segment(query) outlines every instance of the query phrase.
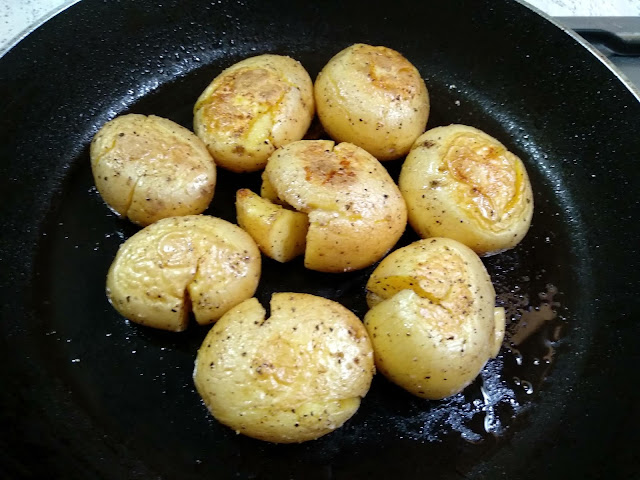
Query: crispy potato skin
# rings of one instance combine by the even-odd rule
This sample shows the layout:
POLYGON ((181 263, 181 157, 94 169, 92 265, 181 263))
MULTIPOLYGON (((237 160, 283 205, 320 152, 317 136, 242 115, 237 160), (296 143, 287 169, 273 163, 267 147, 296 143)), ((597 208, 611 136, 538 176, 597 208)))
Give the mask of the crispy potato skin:
POLYGON ((514 247, 523 239, 529 229, 533 213, 533 195, 531 185, 523 162, 496 139, 475 128, 462 125, 452 125, 432 129, 420 136, 404 162, 398 184, 408 206, 410 224, 422 238, 441 236, 452 238, 467 245, 480 255, 490 255, 514 247))
POLYGON ((96 186, 100 194, 109 207, 138 225, 145 226, 166 217, 203 213, 212 200, 216 181, 216 167, 204 144, 189 130, 167 119, 151 115, 128 114, 118 117, 104 125, 95 136, 90 147, 91 166, 96 186))
POLYGON ((365 328, 356 316, 338 303, 312 295, 296 293, 275 293, 270 301, 271 316, 265 319, 265 310, 254 297, 229 310, 212 328, 198 352, 194 372, 195 385, 211 413, 217 420, 238 432, 265 441, 280 443, 294 443, 315 439, 338 428, 355 413, 371 384, 374 368, 371 344, 365 328))
POLYGON ((363 320, 373 343, 377 369, 392 381, 413 394, 426 399, 441 399, 459 392, 474 380, 488 359, 497 355, 504 336, 505 322, 504 309, 494 307, 495 292, 489 276, 480 259, 471 249, 454 240, 442 238, 432 238, 418 241, 395 251, 384 259, 372 274, 367 284, 367 299, 370 309, 363 320))
POLYGON ((275 152, 269 160, 264 175, 270 195, 276 195, 280 201, 309 216, 309 228, 305 253, 305 267, 314 270, 328 272, 341 272, 360 269, 372 264, 384 256, 395 244, 405 230, 407 217, 406 206, 399 190, 384 167, 371 155, 357 146, 347 143, 336 144, 327 140, 305 140, 291 143, 275 152))
POLYGON ((212 323, 222 316, 227 310, 253 295, 257 287, 261 270, 261 259, 259 250, 249 235, 237 226, 218 218, 206 216, 184 216, 163 219, 139 231, 122 244, 109 270, 107 277, 107 295, 113 306, 127 319, 140 324, 171 331, 182 331, 187 327, 189 309, 193 311, 196 321, 200 324, 212 323))
POLYGON ((312 82, 303 65, 289 57, 269 54, 244 59, 225 70, 201 93, 194 107, 194 131, 204 142, 218 165, 233 172, 247 172, 260 170, 264 167, 270 155, 279 147, 303 138, 315 113, 312 82))
POLYGON ((430 106, 427 88, 418 70, 398 52, 385 47, 356 44, 341 51, 330 60, 317 77, 314 88, 318 116, 327 133, 336 141, 353 143, 366 150, 381 161, 399 158, 407 154, 415 140, 426 128, 430 106))

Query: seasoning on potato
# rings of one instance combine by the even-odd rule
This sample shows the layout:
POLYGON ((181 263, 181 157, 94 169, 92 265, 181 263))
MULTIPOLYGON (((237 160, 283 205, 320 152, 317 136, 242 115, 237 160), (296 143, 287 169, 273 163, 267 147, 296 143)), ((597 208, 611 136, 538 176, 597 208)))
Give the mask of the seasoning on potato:
POLYGON ((219 218, 198 215, 194 216, 172 217, 161 220, 139 231, 122 244, 109 270, 107 278, 107 295, 114 308, 130 321, 151 327, 172 331, 183 331, 187 326, 190 309, 200 325, 214 322, 228 310, 253 295, 257 287, 261 271, 261 258, 259 250, 250 236, 239 227, 219 218))
POLYGON ((91 166, 97 190, 110 208, 142 227, 166 217, 201 213, 208 207, 213 198, 216 179, 216 167, 204 144, 189 130, 167 119, 151 115, 128 114, 116 118, 105 124, 94 137, 90 148, 91 166))
POLYGON ((490 255, 514 247, 523 239, 529 229, 533 213, 533 197, 531 185, 523 162, 496 139, 473 127, 462 125, 451 125, 432 129, 420 136, 404 162, 398 183, 408 207, 410 224, 421 237, 442 236, 452 238, 467 245, 480 255, 490 255))
POLYGON ((393 382, 415 395, 429 399, 441 399, 459 392, 474 380, 487 361, 498 354, 505 332, 505 314, 503 308, 494 306, 495 292, 489 276, 479 257, 469 248, 454 240, 443 238, 433 238, 420 240, 395 251, 385 258, 373 272, 367 284, 367 299, 370 309, 363 320, 372 341, 377 369, 393 382))
POLYGON ((215 78, 199 97, 194 108, 194 131, 204 142, 218 165, 233 172, 251 172, 264 168, 268 158, 277 148, 303 138, 311 123, 315 111, 312 80, 302 65, 290 57, 268 54, 245 59, 228 68, 215 78))
POLYGON ((317 77, 314 88, 318 116, 327 133, 336 141, 353 143, 368 151, 380 161, 396 159, 407 154, 417 137, 425 131, 430 107, 428 92, 425 83, 417 69, 404 57, 396 51, 385 47, 356 44, 341 51, 330 60, 317 77))
MULTIPOLYGON (((343 272, 364 268, 379 260, 392 248, 405 230, 407 214, 406 206, 398 188, 384 167, 371 155, 361 148, 349 143, 336 144, 328 140, 304 140, 291 143, 275 152, 270 158, 263 175, 262 195, 264 200, 278 203, 308 216, 308 228, 304 253, 304 265, 310 269, 325 272, 343 272)), ((263 221, 258 210, 239 212, 239 218, 261 246, 270 242, 265 236, 266 230, 253 227, 263 221)), ((296 234, 289 228, 289 234, 296 234)))
POLYGON ((251 298, 228 311, 211 329, 198 352, 194 372, 195 385, 212 415, 220 422, 245 435, 262 440, 279 443, 294 443, 315 439, 331 432, 343 425, 358 410, 361 400, 368 392, 374 372, 373 355, 370 341, 362 322, 351 312, 341 305, 328 299, 302 293, 276 293, 271 297, 269 318, 257 299, 251 298))

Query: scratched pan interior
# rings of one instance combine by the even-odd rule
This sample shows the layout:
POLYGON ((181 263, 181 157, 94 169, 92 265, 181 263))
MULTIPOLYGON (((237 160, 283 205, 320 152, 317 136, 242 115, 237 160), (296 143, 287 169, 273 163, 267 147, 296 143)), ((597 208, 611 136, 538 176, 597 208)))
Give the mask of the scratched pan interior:
MULTIPOLYGON (((2 330, 0 356, 0 471, 6 478, 384 478, 389 477, 477 478, 630 475, 639 468, 631 447, 639 441, 634 366, 639 357, 633 339, 640 333, 632 314, 638 310, 632 287, 638 281, 636 196, 638 169, 630 166, 640 148, 638 101, 612 73, 574 39, 521 4, 508 1, 401 2, 360 5, 342 2, 324 4, 241 2, 103 2, 84 0, 35 31, 0 60, 0 147, 2 167, 2 330), (301 445, 271 445, 236 435, 209 417, 191 382, 195 352, 208 329, 192 326, 181 335, 158 332, 127 323, 106 303, 104 277, 120 243, 138 229, 110 213, 93 188, 87 146, 96 130, 114 115, 130 112, 162 115, 190 127, 192 105, 201 91, 220 70, 247 56, 266 52, 293 55, 314 76, 333 54, 353 42, 387 45, 404 53, 422 72, 432 96, 430 127, 452 123, 472 124, 499 138, 525 161, 533 183, 536 207, 531 231, 516 249, 484 260, 498 291, 498 302, 508 307, 515 323, 523 309, 541 307, 550 292, 557 316, 515 349, 504 348, 465 392, 438 403, 416 399, 377 376, 358 413, 336 433, 301 445)), ((274 291, 305 291, 338 300, 362 317, 365 312, 364 283, 372 268, 340 276, 303 271, 300 261, 284 266, 265 259, 258 297, 265 302, 274 291)), ((208 213, 234 221, 233 196, 237 187, 259 188, 258 175, 232 175, 220 170, 215 199, 208 213)), ((400 162, 384 164, 397 176, 400 162)), ((400 244, 417 238, 409 231, 400 244)))

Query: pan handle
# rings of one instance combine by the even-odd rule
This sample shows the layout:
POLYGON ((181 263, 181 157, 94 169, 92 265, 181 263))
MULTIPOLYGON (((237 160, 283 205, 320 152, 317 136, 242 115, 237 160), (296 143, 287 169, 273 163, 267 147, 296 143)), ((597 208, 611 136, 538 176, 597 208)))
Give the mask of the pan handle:
POLYGON ((640 17, 555 17, 559 22, 565 26, 575 31, 581 36, 591 43, 602 45, 609 49, 614 55, 629 56, 640 56, 640 17))

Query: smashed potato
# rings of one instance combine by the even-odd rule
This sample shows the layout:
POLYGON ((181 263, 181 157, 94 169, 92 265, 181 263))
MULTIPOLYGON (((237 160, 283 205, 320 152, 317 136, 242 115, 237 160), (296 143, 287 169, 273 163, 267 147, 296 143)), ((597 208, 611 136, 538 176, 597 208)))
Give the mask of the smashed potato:
POLYGON ((304 264, 309 269, 326 272, 342 272, 360 269, 370 265, 382 258, 393 246, 405 230, 407 217, 406 206, 399 190, 384 167, 372 156, 363 149, 348 143, 336 144, 327 140, 305 140, 291 143, 275 152, 270 158, 264 173, 262 193, 266 196, 307 215, 309 222, 304 259, 304 264))
POLYGON ((496 139, 477 129, 461 124, 431 129, 419 137, 404 163, 399 179, 399 185, 408 207, 410 224, 421 237, 442 236, 452 238, 467 245, 480 255, 490 255, 514 247, 523 239, 529 228, 533 213, 533 197, 531 185, 523 162, 496 139))
POLYGON ((189 130, 167 119, 151 115, 128 114, 116 118, 105 124, 94 137, 90 149, 91 166, 95 183, 98 191, 108 206, 122 216, 141 226, 145 226, 166 217, 201 213, 207 208, 213 198, 216 179, 216 167, 204 144, 189 130))
POLYGON ((315 439, 340 427, 356 412, 371 383, 374 371, 372 347, 365 328, 355 315, 340 304, 324 298, 300 293, 275 293, 270 302, 270 317, 266 318, 265 310, 254 297, 228 311, 211 329, 198 352, 194 372, 194 382, 208 409, 217 420, 238 432, 257 439, 279 443, 293 443, 315 439))
POLYGON ((479 258, 472 250, 455 240, 443 238, 432 238, 418 241, 395 251, 385 258, 373 272, 367 284, 367 301, 370 307, 364 322, 373 344, 377 369, 393 382, 415 395, 429 399, 441 399, 459 392, 474 380, 489 358, 496 356, 502 343, 505 329, 505 309, 494 307, 495 292, 487 271, 479 258))
POLYGON ((302 65, 290 57, 266 54, 245 59, 228 68, 215 78, 199 97, 194 108, 194 131, 204 142, 218 165, 235 172, 249 172, 263 169, 268 158, 277 148, 302 138, 308 129, 315 112, 312 81, 302 65))
POLYGON ((430 106, 428 93, 425 83, 417 69, 404 57, 396 51, 385 47, 356 44, 341 51, 330 60, 317 77, 314 88, 318 116, 325 130, 336 141, 353 143, 366 150, 381 161, 395 159, 407 154, 415 140, 426 128, 430 106))
POLYGON ((237 192, 236 199, 237 219, 239 226, 249 233, 256 242, 261 251, 269 257, 281 262, 287 262, 304 253, 306 244, 306 237, 308 230, 308 219, 305 214, 287 209, 259 196, 247 189, 242 189, 237 192))
POLYGON ((199 324, 207 324, 215 321, 231 308, 254 294, 258 284, 261 270, 260 252, 251 237, 239 227, 221 219, 207 216, 183 216, 163 219, 139 231, 122 244, 109 270, 107 278, 107 295, 114 308, 128 319, 140 324, 171 331, 181 331, 186 328, 190 309, 199 324))

